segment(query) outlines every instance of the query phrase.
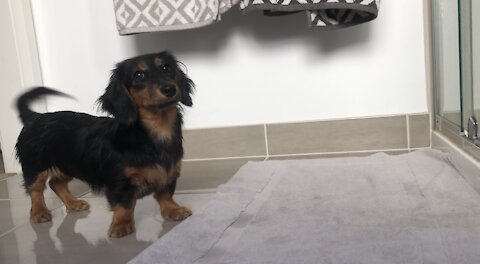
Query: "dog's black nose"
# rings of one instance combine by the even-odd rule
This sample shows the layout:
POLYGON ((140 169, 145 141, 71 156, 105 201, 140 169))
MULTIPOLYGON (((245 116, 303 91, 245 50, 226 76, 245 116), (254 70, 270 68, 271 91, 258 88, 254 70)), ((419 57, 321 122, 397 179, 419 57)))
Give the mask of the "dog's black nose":
POLYGON ((173 86, 169 85, 165 85, 164 87, 163 85, 161 89, 160 89, 163 94, 167 97, 171 97, 175 96, 176 92, 176 88, 173 86))

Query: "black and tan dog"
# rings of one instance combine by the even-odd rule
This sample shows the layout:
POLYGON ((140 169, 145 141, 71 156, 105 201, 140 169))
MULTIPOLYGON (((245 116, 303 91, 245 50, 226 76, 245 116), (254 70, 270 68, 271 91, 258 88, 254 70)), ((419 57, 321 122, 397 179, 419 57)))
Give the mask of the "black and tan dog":
POLYGON ((155 54, 149 54, 129 59, 117 64, 105 92, 98 101, 102 108, 114 117, 97 117, 86 114, 66 111, 42 114, 31 111, 28 104, 42 96, 49 95, 69 96, 48 88, 38 87, 18 97, 17 106, 24 126, 16 145, 17 155, 22 166, 25 188, 31 199, 31 222, 49 222, 52 217, 45 204, 43 193, 47 183, 62 200, 69 211, 87 210, 90 204, 74 197, 69 190, 67 184, 74 177, 89 184, 93 190, 100 190, 104 192, 113 211, 113 218, 108 233, 110 237, 121 237, 134 232, 134 208, 137 199, 152 193, 160 206, 162 216, 168 220, 183 220, 192 214, 188 208, 178 205, 172 198, 180 172, 183 153, 182 138, 182 105, 192 106, 191 94, 194 84, 178 66, 178 62, 168 51, 155 54))

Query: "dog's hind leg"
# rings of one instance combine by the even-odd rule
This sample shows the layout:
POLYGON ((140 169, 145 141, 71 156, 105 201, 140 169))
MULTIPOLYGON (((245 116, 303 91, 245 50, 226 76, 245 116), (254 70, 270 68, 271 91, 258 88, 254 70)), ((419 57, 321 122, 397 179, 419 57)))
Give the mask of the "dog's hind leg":
POLYGON ((89 203, 83 200, 80 200, 73 196, 68 187, 68 184, 74 177, 66 176, 60 173, 55 173, 49 182, 49 185, 53 191, 57 194, 63 202, 69 211, 80 211, 87 210, 89 207, 89 203))
POLYGON ((48 171, 43 171, 38 174, 34 182, 28 187, 28 191, 30 195, 31 199, 31 214, 30 218, 32 222, 38 223, 47 222, 51 221, 52 217, 50 212, 46 206, 44 196, 44 191, 46 187, 46 182, 49 176, 48 171))

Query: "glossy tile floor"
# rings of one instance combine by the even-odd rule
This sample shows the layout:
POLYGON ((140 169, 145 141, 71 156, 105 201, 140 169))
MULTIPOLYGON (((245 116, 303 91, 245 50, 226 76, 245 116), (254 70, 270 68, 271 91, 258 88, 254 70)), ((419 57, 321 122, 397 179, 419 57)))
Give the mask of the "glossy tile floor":
MULTIPOLYGON (((65 206, 48 187, 45 193, 47 207, 52 210, 53 222, 38 224, 31 224, 29 220, 30 200, 23 190, 21 176, 15 175, 0 180, 0 264, 19 263, 125 263, 147 247, 178 224, 177 222, 164 221, 159 212, 159 208, 155 200, 149 196, 138 201, 135 212, 136 230, 134 234, 118 239, 110 239, 107 234, 112 214, 108 209, 108 205, 105 198, 91 193, 86 185, 80 182, 72 181, 69 186, 75 196, 81 197, 90 203, 90 211, 67 213, 65 206)), ((202 208, 213 196, 214 190, 209 191, 187 192, 179 192, 174 196, 178 203, 190 207, 194 212, 202 208)))

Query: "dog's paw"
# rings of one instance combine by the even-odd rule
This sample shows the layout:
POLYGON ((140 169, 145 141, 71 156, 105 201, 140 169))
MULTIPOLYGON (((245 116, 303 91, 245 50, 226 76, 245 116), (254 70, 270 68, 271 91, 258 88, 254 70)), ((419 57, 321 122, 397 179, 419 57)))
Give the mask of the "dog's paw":
POLYGON ((172 207, 162 211, 161 213, 163 218, 166 220, 173 221, 180 221, 185 219, 192 215, 192 211, 188 208, 183 206, 178 206, 180 207, 172 207))
POLYGON ((115 238, 119 238, 130 234, 134 232, 135 231, 135 227, 133 222, 126 222, 128 223, 114 224, 112 222, 112 224, 109 229, 108 232, 109 237, 115 238))
POLYGON ((30 218, 31 222, 36 223, 41 223, 48 222, 52 220, 52 216, 50 212, 46 208, 45 210, 31 211, 31 215, 30 218))
POLYGON ((90 205, 89 204, 89 203, 83 200, 82 200, 74 199, 76 200, 72 200, 67 203, 65 203, 65 205, 69 212, 70 211, 81 211, 88 210, 90 205))

